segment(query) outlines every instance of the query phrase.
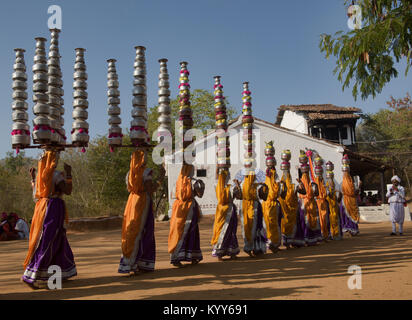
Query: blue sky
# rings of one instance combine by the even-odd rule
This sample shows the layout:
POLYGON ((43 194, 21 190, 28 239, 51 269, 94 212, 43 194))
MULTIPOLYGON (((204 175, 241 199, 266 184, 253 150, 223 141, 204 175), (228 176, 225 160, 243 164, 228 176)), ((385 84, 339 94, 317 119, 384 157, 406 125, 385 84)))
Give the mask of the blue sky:
MULTIPOLYGON (((375 112, 384 107, 390 96, 402 97, 411 90, 411 75, 404 77, 404 64, 400 66, 399 78, 395 79, 374 99, 354 101, 350 89, 342 93, 341 86, 332 72, 335 66, 334 58, 326 60, 318 47, 320 34, 347 30, 347 16, 343 0, 287 1, 268 0, 262 1, 229 0, 177 1, 172 0, 64 1, 23 0, 17 1, 2 1, 0 9, 0 99, 2 103, 0 122, 0 158, 4 157, 7 151, 11 151, 11 77, 15 57, 13 49, 19 47, 26 48, 25 58, 28 71, 30 128, 33 119, 31 94, 34 38, 38 36, 49 38, 47 8, 53 4, 61 6, 63 15, 62 32, 60 36, 60 49, 65 95, 65 130, 69 133, 72 122, 72 82, 75 47, 86 47, 85 57, 88 70, 89 120, 91 137, 106 134, 108 127, 106 92, 107 59, 116 58, 120 84, 122 116, 122 127, 129 127, 132 96, 133 64, 135 55, 134 46, 141 45, 146 47, 148 98, 148 108, 157 103, 157 81, 159 70, 158 58, 167 58, 173 98, 178 92, 179 61, 189 61, 190 87, 211 90, 213 86, 213 76, 221 75, 225 93, 231 105, 241 111, 242 82, 250 81, 254 115, 274 123, 278 106, 285 104, 331 103, 340 106, 356 106, 367 112, 375 112)), ((28 151, 27 155, 35 155, 37 151, 28 151)))

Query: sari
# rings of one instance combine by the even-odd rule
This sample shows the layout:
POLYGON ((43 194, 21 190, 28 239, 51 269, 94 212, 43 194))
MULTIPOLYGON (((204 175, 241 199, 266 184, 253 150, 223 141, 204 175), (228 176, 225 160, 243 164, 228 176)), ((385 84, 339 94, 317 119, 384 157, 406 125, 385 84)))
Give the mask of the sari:
POLYGON ((329 230, 330 226, 329 219, 329 212, 328 207, 327 194, 323 179, 322 177, 316 177, 315 182, 318 186, 319 194, 317 198, 316 199, 317 206, 318 208, 319 216, 321 231, 323 239, 328 239, 330 234, 329 230))
POLYGON ((211 242, 212 248, 212 256, 218 257, 229 256, 236 256, 240 251, 236 234, 238 222, 237 215, 237 210, 233 202, 230 186, 225 183, 228 175, 227 170, 223 172, 219 173, 217 186, 216 187, 216 194, 218 202, 216 210, 213 230, 213 234, 211 242))
MULTIPOLYGON (((61 198, 61 194, 56 192, 55 188, 64 178, 63 174, 55 170, 57 163, 57 152, 53 151, 46 151, 38 163, 38 168, 35 187, 35 192, 34 196, 37 201, 35 207, 30 230, 29 243, 29 247, 27 255, 23 265, 25 269, 22 279, 25 282, 32 285, 45 285, 54 272, 49 272, 49 267, 56 265, 60 267, 61 271, 61 279, 65 280, 77 275, 77 271, 73 254, 67 239, 65 225, 68 221, 68 216, 64 200, 61 198)), ((65 183, 71 183, 69 180, 65 183)))
POLYGON ((333 240, 341 240, 342 238, 342 229, 340 215, 340 209, 337 200, 335 192, 334 182, 329 180, 326 185, 326 188, 329 192, 327 196, 327 200, 329 209, 330 233, 333 240))
POLYGON ((340 206, 340 211, 342 223, 342 232, 348 232, 352 235, 358 235, 359 231, 358 225, 360 216, 359 214, 359 210, 356 199, 355 188, 352 178, 348 172, 344 172, 342 186, 343 199, 340 206))
POLYGON ((262 207, 264 220, 266 228, 268 242, 267 243, 268 248, 273 252, 276 252, 281 244, 281 232, 280 227, 282 214, 281 207, 278 201, 279 191, 280 188, 278 183, 275 181, 276 175, 276 170, 272 169, 268 172, 265 182, 269 189, 267 200, 262 202, 262 207))
POLYGON ((240 207, 241 221, 243 226, 242 233, 244 241, 244 251, 250 255, 254 254, 255 255, 266 253, 266 244, 267 240, 266 236, 266 232, 263 225, 263 217, 262 206, 257 195, 257 188, 255 182, 255 172, 245 175, 242 190, 242 198, 240 207))
POLYGON ((306 191, 306 195, 299 195, 299 212, 302 224, 304 228, 304 238, 307 245, 315 245, 322 240, 322 236, 320 226, 318 210, 311 186, 310 179, 308 173, 303 173, 301 180, 304 186, 306 191))
POLYGON ((285 199, 279 198, 279 202, 282 209, 281 231, 282 235, 283 244, 288 247, 291 245, 295 247, 300 247, 305 245, 304 234, 304 223, 302 226, 302 223, 299 211, 299 205, 298 198, 295 193, 295 186, 292 182, 291 176, 289 171, 283 173, 282 179, 286 184, 287 189, 287 193, 285 199))
POLYGON ((149 194, 144 190, 144 182, 151 179, 151 170, 146 168, 144 163, 145 153, 141 150, 137 150, 133 152, 130 163, 130 168, 127 178, 127 187, 129 191, 129 195, 124 212, 122 227, 122 240, 121 244, 122 250, 122 254, 118 270, 119 273, 126 273, 135 272, 139 270, 148 271, 153 271, 155 264, 155 256, 156 252, 154 230, 154 218, 152 200, 149 194))
POLYGON ((193 195, 191 180, 192 165, 183 164, 182 168, 176 183, 176 199, 173 204, 168 241, 168 251, 171 255, 171 263, 175 264, 181 261, 201 261, 203 258, 200 246, 199 222, 200 214, 200 208, 193 195))

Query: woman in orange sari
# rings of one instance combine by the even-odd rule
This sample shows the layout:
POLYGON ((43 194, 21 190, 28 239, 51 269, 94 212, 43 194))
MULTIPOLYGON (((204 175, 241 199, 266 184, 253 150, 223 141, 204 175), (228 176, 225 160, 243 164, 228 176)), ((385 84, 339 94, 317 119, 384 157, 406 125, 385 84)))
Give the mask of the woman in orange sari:
POLYGON ((342 189, 343 199, 341 203, 340 209, 342 224, 342 231, 348 233, 353 236, 359 234, 359 230, 358 226, 359 220, 359 209, 357 203, 356 198, 360 190, 356 190, 354 185, 353 180, 350 174, 350 161, 347 155, 344 155, 342 162, 342 168, 343 174, 342 189))
POLYGON ((320 224, 322 236, 324 241, 330 240, 330 232, 329 211, 327 197, 327 192, 324 184, 323 173, 323 159, 318 155, 314 159, 315 167, 313 169, 312 161, 310 157, 309 158, 310 162, 310 166, 312 174, 312 177, 314 177, 314 181, 317 185, 319 194, 316 198, 316 203, 318 208, 320 224))
POLYGON ((29 242, 29 249, 25 260, 23 264, 25 271, 22 280, 34 288, 46 288, 49 277, 54 273, 49 273, 48 268, 53 265, 58 265, 61 269, 62 281, 77 275, 73 254, 67 239, 65 225, 68 221, 68 217, 64 201, 62 198, 63 194, 70 195, 72 190, 71 168, 68 164, 64 164, 65 173, 55 170, 58 162, 59 154, 55 151, 45 151, 38 163, 37 178, 33 168, 31 169, 32 183, 36 204, 31 224, 29 242))
POLYGON ((199 226, 198 225, 201 214, 200 208, 194 196, 202 197, 204 192, 205 187, 203 181, 193 179, 194 171, 193 165, 187 164, 183 164, 180 174, 176 183, 176 199, 173 204, 168 241, 168 251, 171 255, 171 264, 177 267, 183 267, 181 261, 187 261, 197 265, 203 258, 200 246, 199 226))
POLYGON ((155 247, 154 224, 154 219, 152 199, 152 193, 156 190, 152 181, 152 170, 146 167, 146 161, 147 153, 142 149, 138 149, 132 153, 130 164, 130 169, 126 177, 126 182, 129 193, 129 197, 125 208, 122 229, 122 255, 119 266, 118 272, 127 274, 132 273, 154 271, 156 250, 155 247))
POLYGON ((299 207, 301 220, 305 222, 304 227, 304 233, 305 241, 308 246, 315 245, 322 240, 322 236, 321 232, 319 219, 318 208, 315 200, 315 196, 317 196, 317 186, 315 183, 311 183, 309 175, 308 157, 306 156, 305 152, 301 150, 301 153, 299 159, 300 164, 300 169, 302 174, 301 181, 303 183, 305 190, 305 194, 299 196, 299 207))

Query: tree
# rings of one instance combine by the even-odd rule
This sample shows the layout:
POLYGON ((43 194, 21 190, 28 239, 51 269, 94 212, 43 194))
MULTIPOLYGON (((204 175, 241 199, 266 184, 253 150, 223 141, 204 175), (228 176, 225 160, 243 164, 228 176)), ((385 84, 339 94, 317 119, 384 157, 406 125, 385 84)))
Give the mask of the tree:
MULTIPOLYGON (((371 96, 375 97, 391 79, 398 76, 398 70, 394 67, 394 63, 406 59, 407 66, 405 72, 405 77, 412 63, 411 57, 412 47, 412 4, 410 0, 360 0, 356 2, 360 7, 362 16, 361 21, 363 27, 343 34, 343 30, 336 32, 334 37, 323 33, 319 44, 320 50, 329 58, 331 54, 337 58, 334 74, 338 73, 338 80, 343 83, 342 90, 348 87, 353 81, 352 95, 356 101, 360 91, 361 98, 365 99, 371 96)), ((351 1, 345 1, 347 5, 351 1)))
POLYGON ((412 100, 408 93, 404 99, 395 99, 391 96, 391 100, 387 102, 389 108, 381 110, 374 114, 366 114, 361 124, 357 128, 358 148, 359 152, 379 159, 391 165, 394 169, 394 173, 398 174, 405 183, 408 189, 411 190, 411 183, 410 179, 412 172, 412 100))
MULTIPOLYGON (((205 134, 207 129, 214 129, 215 127, 214 95, 209 91, 201 89, 196 89, 191 92, 191 96, 190 100, 193 113, 194 128, 201 129, 205 134)), ((148 116, 148 130, 151 135, 157 128, 158 124, 157 119, 159 115, 157 108, 159 106, 155 106, 150 109, 148 116)), ((179 97, 177 97, 171 101, 170 106, 171 104, 172 131, 173 137, 175 131, 174 124, 177 119, 178 121, 179 103, 179 97)), ((228 120, 232 120, 236 113, 235 109, 230 106, 226 97, 226 104, 228 120)))

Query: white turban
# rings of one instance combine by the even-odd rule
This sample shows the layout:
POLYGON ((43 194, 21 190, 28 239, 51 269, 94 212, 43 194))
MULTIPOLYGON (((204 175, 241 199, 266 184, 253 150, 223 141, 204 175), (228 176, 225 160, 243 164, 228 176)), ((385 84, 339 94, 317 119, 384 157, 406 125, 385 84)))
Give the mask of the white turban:
POLYGON ((399 184, 401 181, 401 179, 396 175, 391 178, 391 182, 395 180, 398 181, 399 184))

